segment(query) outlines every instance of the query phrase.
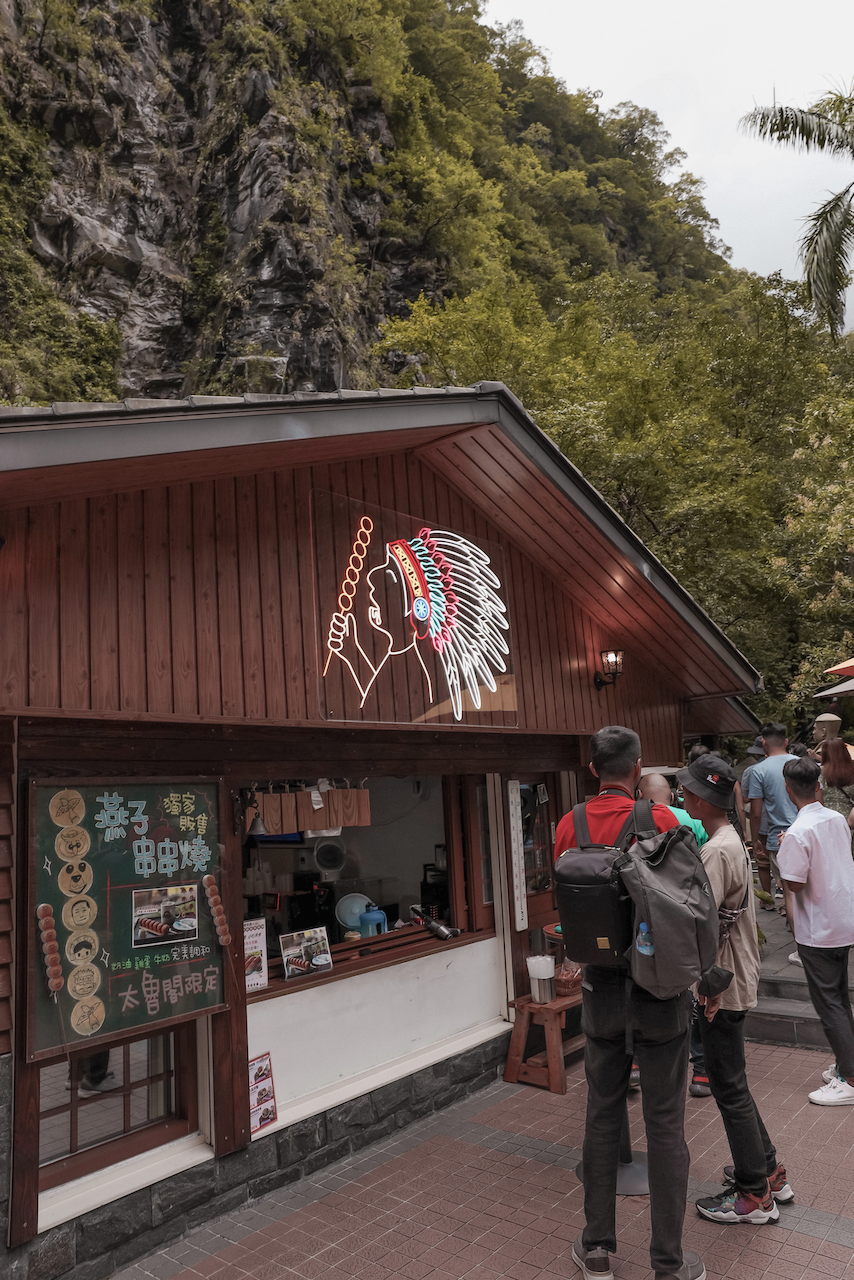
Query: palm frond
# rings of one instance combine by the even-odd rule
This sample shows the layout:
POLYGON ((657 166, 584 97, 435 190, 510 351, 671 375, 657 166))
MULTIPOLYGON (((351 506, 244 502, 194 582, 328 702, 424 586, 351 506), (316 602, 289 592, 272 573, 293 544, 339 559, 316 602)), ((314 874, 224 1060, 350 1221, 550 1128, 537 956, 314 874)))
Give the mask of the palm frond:
POLYGON ((827 320, 835 337, 841 332, 844 318, 844 293, 850 280, 849 263, 854 245, 854 182, 825 202, 806 220, 807 230, 801 242, 800 249, 805 268, 805 276, 811 302, 816 313, 827 320))
POLYGON ((788 106, 759 107, 741 119, 740 126, 745 132, 807 151, 821 151, 835 155, 854 156, 854 131, 817 112, 788 106))

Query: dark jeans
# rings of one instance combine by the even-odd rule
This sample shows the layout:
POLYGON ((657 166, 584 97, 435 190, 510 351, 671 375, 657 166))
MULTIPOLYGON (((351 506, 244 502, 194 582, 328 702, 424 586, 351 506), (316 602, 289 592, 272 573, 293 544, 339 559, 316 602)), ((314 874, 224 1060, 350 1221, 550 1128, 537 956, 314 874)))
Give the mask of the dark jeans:
POLYGON ((640 1067, 643 1111, 647 1138, 651 1225, 650 1259, 654 1270, 666 1272, 678 1270, 683 1260, 681 1241, 687 1194, 689 1154, 684 1137, 685 1090, 691 1005, 690 993, 662 1002, 636 987, 627 1003, 624 972, 586 967, 581 1027, 587 1038, 585 1056, 588 1097, 583 1153, 585 1225, 582 1242, 586 1248, 604 1247, 611 1253, 616 1251, 616 1184, 621 1130, 633 1056, 626 1053, 626 1024, 632 1025, 634 1056, 640 1067))
POLYGON ((802 962, 811 1000, 836 1058, 837 1070, 847 1079, 854 1079, 854 1024, 848 988, 848 946, 836 948, 819 948, 798 944, 797 949, 802 962))
POLYGON ((744 1028, 745 1012, 720 1009, 710 1024, 701 1011, 699 1024, 710 1087, 722 1117, 734 1163, 736 1183, 741 1190, 758 1195, 764 1194, 768 1177, 777 1167, 776 1153, 748 1087, 744 1051, 744 1028))

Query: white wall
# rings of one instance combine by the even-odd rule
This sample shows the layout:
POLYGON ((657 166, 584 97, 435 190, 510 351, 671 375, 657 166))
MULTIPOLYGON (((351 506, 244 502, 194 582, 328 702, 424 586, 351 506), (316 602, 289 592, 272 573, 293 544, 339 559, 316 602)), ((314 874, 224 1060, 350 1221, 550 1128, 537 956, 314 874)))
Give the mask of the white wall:
MULTIPOLYGON (((276 1099, 280 1112, 286 1104, 322 1089, 334 1089, 350 1078, 382 1069, 451 1038, 494 1022, 502 1016, 503 970, 495 937, 360 975, 251 1004, 248 1008, 249 1058, 271 1051, 276 1099)), ((400 1076, 418 1068, 401 1063, 400 1076)), ((362 1092, 374 1087, 367 1077, 362 1092)), ((325 1109, 321 1100, 313 1110, 325 1109)))

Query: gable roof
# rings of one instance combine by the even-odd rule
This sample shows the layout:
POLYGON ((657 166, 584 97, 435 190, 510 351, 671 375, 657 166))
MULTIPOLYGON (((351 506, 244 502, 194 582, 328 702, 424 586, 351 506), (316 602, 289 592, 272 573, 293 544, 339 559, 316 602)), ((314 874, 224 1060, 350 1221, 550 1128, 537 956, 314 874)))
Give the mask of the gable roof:
POLYGON ((615 511, 531 419, 518 399, 502 383, 484 382, 471 387, 226 397, 193 396, 186 400, 127 400, 113 404, 55 404, 48 409, 0 407, 0 509, 256 471, 410 450, 485 514, 574 598, 579 599, 602 620, 612 646, 637 648, 654 669, 666 671, 680 697, 699 700, 761 690, 761 676, 615 511))

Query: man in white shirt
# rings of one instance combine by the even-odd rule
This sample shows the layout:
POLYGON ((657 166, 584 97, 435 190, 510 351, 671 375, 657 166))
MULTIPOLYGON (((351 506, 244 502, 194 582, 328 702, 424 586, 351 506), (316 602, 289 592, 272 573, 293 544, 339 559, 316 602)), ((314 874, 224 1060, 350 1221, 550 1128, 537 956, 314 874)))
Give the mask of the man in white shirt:
POLYGON ((835 1068, 824 1072, 825 1085, 809 1094, 810 1101, 822 1105, 842 1105, 854 1103, 854 1023, 848 989, 848 953, 854 942, 854 863, 851 852, 851 833, 843 816, 816 801, 820 767, 815 761, 807 758, 786 761, 783 771, 787 791, 799 813, 784 835, 778 853, 779 869, 792 895, 794 933, 810 996, 828 1040, 836 1055, 835 1068))

